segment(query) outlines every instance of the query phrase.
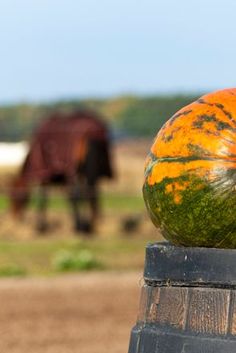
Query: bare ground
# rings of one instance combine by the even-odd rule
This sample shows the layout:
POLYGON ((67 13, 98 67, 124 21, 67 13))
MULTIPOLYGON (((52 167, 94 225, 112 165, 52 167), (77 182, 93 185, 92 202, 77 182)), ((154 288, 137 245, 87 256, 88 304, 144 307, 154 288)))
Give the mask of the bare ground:
POLYGON ((0 285, 0 353, 104 353, 108 352, 117 353, 124 353, 128 351, 129 337, 131 329, 135 322, 137 314, 139 297, 141 273, 94 273, 44 279, 13 279, 1 280, 0 285))

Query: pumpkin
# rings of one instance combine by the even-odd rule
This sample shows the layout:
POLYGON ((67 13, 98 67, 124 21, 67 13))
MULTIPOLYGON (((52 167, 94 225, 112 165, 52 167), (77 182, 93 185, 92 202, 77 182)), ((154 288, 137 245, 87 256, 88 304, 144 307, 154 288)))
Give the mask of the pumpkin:
POLYGON ((236 88, 222 90, 205 95, 180 110, 169 120, 165 124, 158 133, 155 139, 145 163, 145 175, 143 189, 144 199, 150 216, 154 224, 161 229, 163 236, 172 243, 177 245, 206 247, 229 248, 236 248, 236 88))

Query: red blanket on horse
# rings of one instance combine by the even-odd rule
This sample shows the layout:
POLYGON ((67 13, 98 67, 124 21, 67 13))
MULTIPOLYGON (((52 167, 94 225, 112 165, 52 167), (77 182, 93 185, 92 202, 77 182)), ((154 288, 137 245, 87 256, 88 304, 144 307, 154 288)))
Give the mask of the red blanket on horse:
POLYGON ((34 134, 28 155, 23 166, 22 173, 30 182, 49 182, 58 176, 63 176, 68 179, 72 178, 78 172, 78 168, 84 164, 90 152, 90 171, 95 179, 104 176, 111 177, 112 174, 109 153, 109 142, 108 131, 105 124, 92 113, 85 111, 80 111, 75 113, 66 115, 57 113, 45 120, 34 134))

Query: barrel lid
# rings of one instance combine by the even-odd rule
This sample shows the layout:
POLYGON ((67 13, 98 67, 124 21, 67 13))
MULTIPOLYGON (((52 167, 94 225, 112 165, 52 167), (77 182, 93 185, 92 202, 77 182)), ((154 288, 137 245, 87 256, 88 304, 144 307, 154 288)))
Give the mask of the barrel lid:
POLYGON ((152 244, 148 244, 146 248, 146 256, 144 274, 144 278, 146 282, 153 282, 153 284, 184 286, 198 286, 231 287, 236 286, 236 250, 226 249, 205 248, 179 247, 166 243, 156 243, 152 244))

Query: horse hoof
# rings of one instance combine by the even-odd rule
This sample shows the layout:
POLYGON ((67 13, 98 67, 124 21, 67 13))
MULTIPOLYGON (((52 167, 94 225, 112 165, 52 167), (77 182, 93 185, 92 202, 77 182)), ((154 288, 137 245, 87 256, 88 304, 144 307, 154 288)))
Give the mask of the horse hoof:
POLYGON ((46 233, 49 229, 49 225, 45 223, 39 223, 36 227, 36 229, 38 233, 42 234, 46 233))
POLYGON ((77 232, 81 232, 87 234, 87 235, 92 233, 93 232, 93 228, 90 222, 83 220, 82 222, 81 220, 75 224, 75 231, 77 232))

